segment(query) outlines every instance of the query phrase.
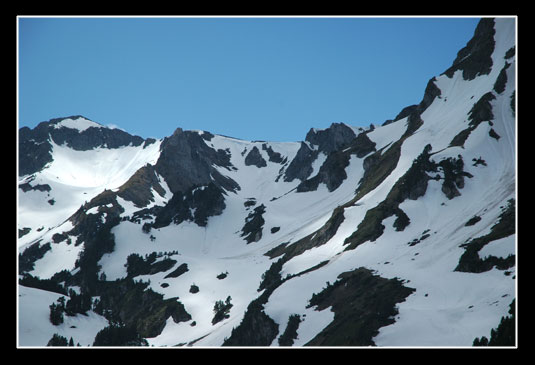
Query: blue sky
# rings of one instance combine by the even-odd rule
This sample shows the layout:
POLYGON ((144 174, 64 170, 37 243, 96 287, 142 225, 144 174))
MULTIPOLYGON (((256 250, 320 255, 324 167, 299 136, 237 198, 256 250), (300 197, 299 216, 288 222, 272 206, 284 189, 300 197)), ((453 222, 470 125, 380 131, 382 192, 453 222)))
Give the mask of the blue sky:
POLYGON ((473 34, 479 18, 427 18, 293 17, 131 18, 50 18, 22 17, 18 20, 18 124, 32 128, 42 121, 78 114, 105 125, 114 125, 136 135, 159 138, 171 135, 176 128, 204 130, 247 140, 302 141, 310 128, 325 128, 335 121, 357 126, 379 125, 395 116, 403 107, 420 102, 428 80, 446 70, 473 34))

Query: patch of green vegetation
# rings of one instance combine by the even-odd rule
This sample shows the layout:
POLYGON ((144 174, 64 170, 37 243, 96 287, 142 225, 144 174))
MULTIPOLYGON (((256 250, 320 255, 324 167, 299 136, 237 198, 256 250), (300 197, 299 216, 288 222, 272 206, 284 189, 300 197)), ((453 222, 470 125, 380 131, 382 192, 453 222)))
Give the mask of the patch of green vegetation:
POLYGON ((489 136, 497 140, 498 140, 502 137, 501 136, 500 137, 492 127, 489 131, 489 136))
POLYGON ((328 221, 318 230, 307 236, 291 244, 284 243, 267 252, 266 255, 272 258, 285 254, 284 255, 285 262, 289 260, 293 257, 297 256, 309 249, 323 245, 336 234, 338 228, 344 220, 344 206, 339 206, 333 210, 332 214, 328 221))
POLYGON ((297 330, 301 321, 300 315, 296 314, 289 315, 287 326, 283 334, 279 337, 278 342, 280 346, 292 346, 296 338, 297 340, 297 330))
POLYGON ((247 244, 259 241, 262 237, 263 226, 265 222, 263 215, 265 212, 266 205, 262 204, 255 208, 246 218, 244 226, 243 225, 241 236, 246 240, 247 244))
POLYGON ((514 117, 516 113, 516 91, 517 90, 513 91, 513 92, 511 96, 510 105, 513 115, 514 117))
POLYGON ((481 158, 481 156, 478 158, 473 158, 472 161, 475 162, 471 165, 475 167, 476 166, 480 165, 487 166, 487 165, 486 161, 481 158))
POLYGON ((492 92, 488 92, 481 97, 473 106, 468 115, 468 119, 470 120, 468 127, 457 134, 452 140, 449 145, 450 147, 454 146, 463 147, 466 140, 471 133, 473 131, 478 127, 480 123, 485 122, 485 121, 491 123, 491 121, 494 117, 492 110, 492 106, 490 102, 496 98, 492 92))
POLYGON ((57 346, 60 347, 64 346, 68 346, 68 342, 67 338, 56 333, 54 333, 52 337, 48 342, 46 346, 49 347, 53 347, 57 346))
POLYGON ((143 338, 140 335, 134 328, 128 326, 115 324, 111 324, 98 332, 94 339, 93 346, 148 346, 148 342, 143 338))
POLYGON ((456 158, 452 158, 452 157, 441 160, 438 164, 442 169, 444 174, 444 178, 441 190, 445 194, 448 199, 452 199, 456 197, 461 195, 457 188, 462 189, 464 186, 464 177, 472 178, 474 176, 469 173, 464 171, 464 162, 461 155, 456 158))
POLYGON ((402 145, 404 138, 403 138, 393 143, 389 148, 385 147, 366 157, 363 163, 364 170, 364 174, 359 183, 359 185, 356 191, 356 195, 353 201, 356 202, 359 200, 382 183, 386 177, 388 177, 395 168, 399 160, 402 145))
POLYGON ((487 92, 474 104, 468 115, 470 121, 469 125, 475 128, 483 121, 491 121, 494 117, 492 110, 492 106, 490 102, 496 98, 492 92, 487 92))
POLYGON ((491 329, 490 340, 483 336, 479 338, 474 339, 473 346, 516 346, 516 320, 515 299, 510 303, 510 308, 508 312, 511 316, 502 316, 500 323, 496 329, 491 329))
POLYGON ((397 279, 385 279, 373 274, 371 270, 363 268, 358 269, 340 274, 337 281, 332 284, 328 283, 322 291, 312 296, 307 307, 315 307, 319 311, 329 308, 334 312, 334 320, 312 339, 305 346, 371 346, 375 345, 372 339, 378 334, 378 328, 394 323, 393 317, 398 314, 396 304, 404 301, 406 297, 413 293, 415 289, 406 287, 397 279))
POLYGON ((488 271, 495 267, 501 270, 507 269, 515 265, 515 255, 512 254, 505 258, 501 258, 490 256, 484 259, 480 258, 478 252, 486 245, 490 242, 515 234, 515 199, 510 199, 507 205, 503 210, 498 222, 491 228, 491 232, 483 236, 473 239, 460 246, 465 248, 465 251, 461 257, 455 271, 478 273, 488 271))
POLYGON ((267 290, 249 304, 242 320, 238 326, 232 329, 230 337, 225 339, 223 346, 270 346, 273 341, 276 337, 278 333, 278 324, 264 312, 264 305, 267 301, 272 291, 267 290))
POLYGON ((275 288, 279 286, 282 282, 282 278, 280 274, 283 264, 287 261, 284 257, 272 263, 270 267, 267 271, 262 274, 261 278, 262 280, 258 289, 258 291, 268 288, 275 288))
POLYGON ((18 229, 18 238, 20 238, 27 234, 31 231, 31 228, 27 227, 25 227, 21 229, 18 229))
POLYGON ((475 215, 466 222, 465 226, 472 226, 474 225, 481 220, 481 217, 476 215, 475 215))
POLYGON ((152 189, 162 196, 165 195, 165 191, 159 182, 153 166, 149 164, 146 164, 135 172, 127 182, 120 186, 117 192, 120 197, 126 200, 133 202, 136 207, 144 207, 154 200, 152 189))
POLYGON ((345 250, 350 250, 355 248, 366 241, 374 241, 381 236, 384 230, 383 220, 393 215, 398 216, 394 224, 397 230, 402 230, 411 222, 407 215, 398 207, 400 203, 407 199, 415 200, 424 195, 427 188, 427 183, 430 178, 426 172, 431 171, 436 171, 436 165, 429 160, 431 147, 430 145, 426 145, 422 153, 414 160, 412 165, 407 171, 394 185, 385 199, 375 207, 367 211, 364 218, 353 233, 344 241, 344 245, 349 245, 345 250))
POLYGON ((157 273, 166 271, 172 268, 172 267, 178 262, 167 257, 160 261, 156 262, 158 255, 155 251, 150 254, 145 255, 145 259, 138 254, 134 253, 129 255, 126 262, 125 266, 127 270, 127 277, 133 277, 141 275, 152 275, 157 273))
POLYGON ((464 147, 464 144, 466 140, 467 139, 474 128, 469 126, 469 127, 463 130, 456 135, 452 140, 449 145, 449 147, 464 147))
POLYGON ((164 327, 168 318, 172 317, 175 323, 188 321, 192 318, 186 311, 183 305, 175 298, 163 299, 163 295, 155 292, 147 286, 150 284, 139 281, 134 281, 129 277, 109 282, 100 282, 98 290, 96 294, 101 297, 94 307, 94 311, 102 315, 112 322, 121 324, 134 329, 138 333, 143 337, 154 337, 160 334, 164 327))
POLYGON ((39 240, 26 248, 23 252, 18 254, 19 268, 19 275, 30 271, 34 269, 34 263, 45 255, 47 251, 51 250, 51 244, 48 242, 42 245, 40 244, 41 240, 39 240))
POLYGON ((178 277, 188 271, 189 271, 188 265, 185 263, 183 263, 180 265, 174 270, 171 273, 167 274, 164 278, 174 278, 178 277))
POLYGON ((511 65, 511 64, 507 62, 506 61, 504 66, 500 71, 493 88, 498 94, 502 93, 505 89, 507 81, 507 76, 506 71, 511 65))
POLYGON ((213 309, 214 315, 214 316, 211 323, 214 325, 219 322, 230 317, 229 312, 233 305, 232 306, 231 299, 232 299, 229 295, 224 302, 221 300, 216 301, 216 302, 213 309))

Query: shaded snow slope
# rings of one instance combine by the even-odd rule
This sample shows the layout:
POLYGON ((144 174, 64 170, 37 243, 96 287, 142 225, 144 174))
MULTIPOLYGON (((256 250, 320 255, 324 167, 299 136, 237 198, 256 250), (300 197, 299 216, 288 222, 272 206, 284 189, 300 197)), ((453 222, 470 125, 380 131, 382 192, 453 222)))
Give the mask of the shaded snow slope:
MULTIPOLYGON (((293 336, 293 346, 305 346, 341 321, 356 323, 359 315, 380 323, 365 340, 379 346, 471 346, 475 337, 489 336, 516 297, 516 229, 502 229, 516 199, 516 121, 513 107, 516 84, 515 20, 500 17, 490 24, 494 27, 491 69, 467 79, 460 68, 431 79, 421 103, 403 118, 371 130, 336 124, 325 130, 310 129, 306 142, 273 143, 245 141, 198 131, 194 143, 199 143, 206 155, 197 157, 198 150, 176 147, 181 156, 166 154, 166 158, 181 158, 185 161, 160 161, 162 141, 111 149, 102 147, 82 151, 52 142, 53 161, 40 171, 19 178, 19 202, 18 229, 32 229, 18 239, 19 253, 31 246, 50 246, 26 273, 46 279, 65 269, 96 298, 98 289, 87 289, 77 259, 97 245, 88 231, 102 232, 108 228, 114 249, 100 252, 95 263, 102 284, 131 279, 148 283, 148 290, 161 294, 163 300, 179 301, 191 318, 180 321, 168 314, 158 335, 145 338, 151 346, 220 346, 242 340, 243 332, 263 344, 278 346, 284 343, 289 319, 297 314, 300 320, 293 336), (376 314, 366 312, 366 305, 358 304, 358 290, 371 290, 361 283, 349 280, 333 291, 333 305, 320 295, 360 269, 409 289, 407 296, 376 314), (172 194, 170 186, 181 187, 180 172, 165 170, 165 176, 173 176, 172 185, 158 172, 150 182, 136 172, 145 165, 194 166, 211 162, 212 181, 233 183, 215 190, 222 210, 209 211, 214 200, 203 201, 200 192, 212 191, 211 184, 194 184, 172 194), (154 200, 141 207, 117 194, 125 186, 140 194, 149 188, 154 200), (158 254, 151 267, 135 273, 125 265, 132 253, 145 257, 158 254), (460 258, 474 248, 474 242, 483 242, 467 269, 459 270, 460 258), (215 322, 215 302, 228 300, 232 305, 224 317, 215 322), (285 178, 291 163, 308 173, 285 178), (201 209, 208 212, 204 226, 193 218, 201 209), (477 264, 485 260, 498 263, 479 271, 477 264), (343 294, 355 301, 340 305, 343 294), (86 241, 76 243, 78 228, 86 241), (322 304, 310 306, 313 295, 322 304), (84 212, 79 207, 92 200, 84 212)), ((61 295, 19 286, 19 345, 44 346, 54 332, 89 345, 97 332, 107 325, 107 319, 93 312, 68 319, 89 329, 57 327, 47 321, 48 306, 61 295)), ((92 126, 65 120, 63 126, 83 131, 92 126)), ((180 143, 188 143, 187 134, 180 134, 180 143)), ((188 172, 191 181, 205 181, 188 172)), ((345 334, 330 334, 341 339, 345 334)), ((337 342, 340 346, 356 344, 337 342)))

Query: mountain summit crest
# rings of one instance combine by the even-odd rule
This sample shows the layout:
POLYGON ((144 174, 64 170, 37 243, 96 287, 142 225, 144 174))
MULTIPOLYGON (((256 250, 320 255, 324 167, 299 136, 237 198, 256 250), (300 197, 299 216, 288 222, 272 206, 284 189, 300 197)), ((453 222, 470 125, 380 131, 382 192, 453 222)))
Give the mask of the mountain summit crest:
POLYGON ((104 126, 79 115, 55 119, 19 129, 18 240, 18 340, 20 346, 44 346, 72 342, 87 346, 306 346, 465 347, 488 344, 515 347, 516 267, 516 85, 515 18, 482 18, 472 38, 445 72, 429 80, 420 103, 403 108, 394 118, 377 127, 361 128, 334 122, 327 129, 310 128, 301 142, 247 141, 206 132, 177 129, 163 139, 144 138, 104 126))

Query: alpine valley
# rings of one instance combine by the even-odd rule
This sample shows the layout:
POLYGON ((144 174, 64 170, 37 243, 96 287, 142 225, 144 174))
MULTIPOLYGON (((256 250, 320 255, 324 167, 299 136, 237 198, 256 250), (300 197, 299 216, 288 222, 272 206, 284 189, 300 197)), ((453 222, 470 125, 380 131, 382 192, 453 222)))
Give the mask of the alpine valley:
POLYGON ((429 80, 420 103, 405 107, 394 119, 364 128, 334 122, 328 129, 310 129, 302 142, 245 141, 204 131, 177 130, 164 139, 141 138, 78 116, 54 119, 18 131, 18 293, 18 347, 43 347, 47 345, 193 347, 244 346, 301 346, 460 347, 478 345, 516 346, 516 173, 515 18, 481 18, 473 36, 444 73, 429 80))

